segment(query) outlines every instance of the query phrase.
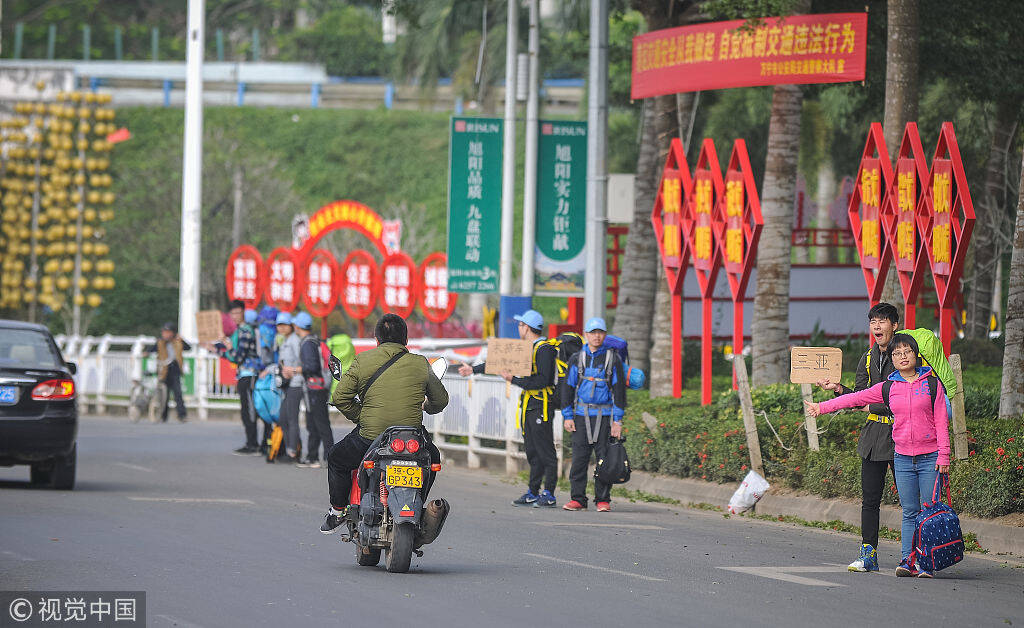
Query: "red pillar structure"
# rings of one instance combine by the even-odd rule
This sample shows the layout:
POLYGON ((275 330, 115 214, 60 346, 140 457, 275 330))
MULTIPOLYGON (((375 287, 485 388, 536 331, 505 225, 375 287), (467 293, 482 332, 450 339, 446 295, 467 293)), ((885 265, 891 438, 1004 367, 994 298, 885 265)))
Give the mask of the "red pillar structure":
MULTIPOLYGON (((744 341, 744 303, 745 293, 754 261, 763 224, 757 188, 754 180, 744 139, 738 139, 734 142, 724 179, 725 191, 716 208, 716 241, 729 284, 733 303, 733 355, 742 355, 744 341)), ((736 389, 735 374, 732 386, 736 389)))
POLYGON ((701 401, 703 406, 711 403, 712 385, 712 301, 717 275, 722 265, 720 249, 716 245, 713 224, 716 207, 723 194, 724 188, 720 165, 712 138, 705 138, 695 167, 692 190, 685 202, 682 215, 682 231, 692 255, 694 271, 698 280, 702 300, 701 401))
POLYGON ((671 142, 651 217, 672 302, 672 369, 673 397, 680 398, 682 390, 682 286, 690 253, 689 246, 684 238, 681 225, 684 202, 690 195, 693 184, 681 142, 677 137, 671 142))

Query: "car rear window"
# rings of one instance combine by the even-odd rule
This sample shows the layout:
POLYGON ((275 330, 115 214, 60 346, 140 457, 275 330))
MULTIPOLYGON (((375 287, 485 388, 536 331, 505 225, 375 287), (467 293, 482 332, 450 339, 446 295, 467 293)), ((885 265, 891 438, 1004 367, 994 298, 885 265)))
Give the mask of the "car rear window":
POLYGON ((61 367, 62 361, 47 335, 35 330, 0 328, 0 367, 53 369, 61 367))

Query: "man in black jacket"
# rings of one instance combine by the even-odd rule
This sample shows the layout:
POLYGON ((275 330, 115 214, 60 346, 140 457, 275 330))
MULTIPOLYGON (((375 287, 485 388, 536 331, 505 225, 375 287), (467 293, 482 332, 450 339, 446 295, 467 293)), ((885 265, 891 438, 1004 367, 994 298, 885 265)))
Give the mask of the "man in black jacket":
MULTIPOLYGON (((555 492, 558 472, 557 457, 554 444, 553 419, 555 410, 559 403, 555 391, 557 347, 543 336, 543 316, 534 310, 512 317, 517 321, 520 338, 533 343, 533 353, 531 373, 528 377, 514 377, 508 372, 501 374, 507 381, 521 388, 516 424, 523 430, 524 446, 530 471, 528 492, 512 502, 516 506, 556 507, 555 492), (544 487, 541 491, 542 480, 544 487)), ((464 364, 459 371, 464 377, 474 373, 484 373, 486 364, 482 363, 473 367, 464 364)))
POLYGON ((331 383, 324 377, 322 356, 319 337, 312 332, 312 318, 307 312, 301 312, 293 318, 295 333, 300 337, 300 359, 303 382, 303 394, 307 409, 306 422, 308 437, 306 458, 299 462, 298 467, 320 468, 319 451, 322 444, 325 461, 334 441, 328 413, 328 403, 331 383))

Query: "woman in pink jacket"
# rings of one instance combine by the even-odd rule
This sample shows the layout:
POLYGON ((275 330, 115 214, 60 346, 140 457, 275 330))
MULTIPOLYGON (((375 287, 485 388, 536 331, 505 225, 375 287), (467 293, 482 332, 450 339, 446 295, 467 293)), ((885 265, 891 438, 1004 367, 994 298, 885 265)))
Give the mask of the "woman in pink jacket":
POLYGON ((895 444, 894 473, 903 514, 901 530, 902 560, 895 574, 902 577, 932 577, 931 573, 915 565, 911 558, 913 537, 922 499, 930 499, 938 473, 948 473, 950 461, 950 446, 945 391, 929 367, 918 367, 918 344, 909 334, 896 334, 890 344, 891 361, 897 370, 890 374, 889 380, 858 392, 843 395, 821 403, 808 403, 808 412, 814 416, 846 408, 862 407, 872 403, 884 403, 883 386, 889 385, 889 403, 893 418, 892 438, 895 444))

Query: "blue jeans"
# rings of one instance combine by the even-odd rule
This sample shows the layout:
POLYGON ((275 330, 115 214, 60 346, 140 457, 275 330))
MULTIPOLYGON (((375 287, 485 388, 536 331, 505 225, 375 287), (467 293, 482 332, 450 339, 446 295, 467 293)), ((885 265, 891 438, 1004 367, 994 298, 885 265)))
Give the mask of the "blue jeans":
POLYGON ((920 511, 922 501, 931 501, 938 472, 936 468, 938 452, 909 456, 896 453, 894 457, 894 473, 902 511, 901 539, 902 559, 908 559, 912 550, 913 538, 916 528, 916 518, 920 511))

